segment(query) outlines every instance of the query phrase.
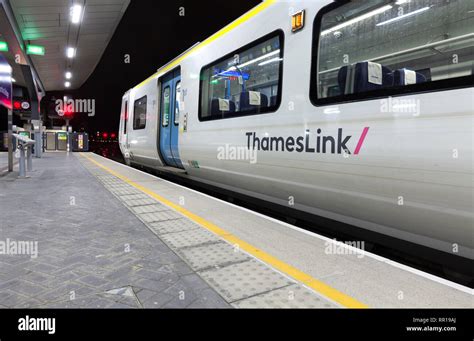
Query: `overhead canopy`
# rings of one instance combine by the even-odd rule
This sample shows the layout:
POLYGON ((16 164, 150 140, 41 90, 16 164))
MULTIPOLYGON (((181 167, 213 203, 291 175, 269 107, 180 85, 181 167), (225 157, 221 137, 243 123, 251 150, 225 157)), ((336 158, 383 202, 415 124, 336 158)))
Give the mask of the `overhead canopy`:
POLYGON ((99 62, 122 17, 131 0, 78 0, 74 1, 68 0, 9 0, 10 4, 23 40, 26 44, 38 45, 45 48, 45 55, 29 55, 46 91, 61 90, 66 89, 65 82, 70 81, 70 89, 79 88, 90 76, 99 62), (72 5, 81 5, 80 23, 73 24, 70 13, 72 5), (69 47, 75 49, 75 55, 72 59, 67 57, 66 52, 69 47), (73 76, 68 80, 64 77, 68 70, 73 76))

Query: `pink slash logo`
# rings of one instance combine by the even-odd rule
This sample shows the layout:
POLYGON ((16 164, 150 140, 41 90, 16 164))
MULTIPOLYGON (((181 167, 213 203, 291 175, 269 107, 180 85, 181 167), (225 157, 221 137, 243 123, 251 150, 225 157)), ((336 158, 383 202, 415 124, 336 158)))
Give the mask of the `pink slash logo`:
POLYGON ((365 139, 369 130, 369 127, 365 127, 362 132, 362 133, 358 142, 355 150, 354 151, 354 155, 360 154, 359 153, 361 149, 365 139))

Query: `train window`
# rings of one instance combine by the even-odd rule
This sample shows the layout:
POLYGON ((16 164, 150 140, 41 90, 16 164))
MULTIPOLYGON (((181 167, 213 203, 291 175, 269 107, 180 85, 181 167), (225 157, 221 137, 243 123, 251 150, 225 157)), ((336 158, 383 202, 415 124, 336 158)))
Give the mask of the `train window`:
POLYGON ((136 130, 140 129, 144 129, 146 125, 146 118, 147 100, 147 96, 144 96, 134 102, 134 114, 133 129, 136 130))
POLYGON ((170 87, 168 86, 164 89, 163 94, 163 105, 162 122, 162 126, 166 128, 169 124, 170 109, 170 102, 171 104, 170 97, 170 87))
POLYGON ((436 90, 471 85, 473 80, 474 60, 474 7, 472 1, 460 0, 368 0, 337 3, 332 4, 323 9, 316 18, 314 26, 313 59, 311 93, 311 100, 317 105, 406 93, 430 90, 436 90))
POLYGON ((124 108, 124 134, 127 134, 128 115, 128 101, 125 101, 124 108))
POLYGON ((283 52, 283 31, 276 31, 234 52, 203 68, 201 74, 199 119, 203 121, 264 113, 276 111, 281 99, 281 91, 283 52))
POLYGON ((179 121, 180 107, 182 105, 181 90, 181 83, 179 80, 176 84, 176 92, 175 90, 176 96, 175 110, 174 123, 175 125, 179 125, 179 121))

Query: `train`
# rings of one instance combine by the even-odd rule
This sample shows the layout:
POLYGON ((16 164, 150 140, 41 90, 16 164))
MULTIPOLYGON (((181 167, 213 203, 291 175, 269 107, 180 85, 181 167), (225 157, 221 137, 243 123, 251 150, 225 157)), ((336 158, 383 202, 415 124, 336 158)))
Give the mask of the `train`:
POLYGON ((413 245, 416 254, 417 247, 473 265, 474 256, 474 180, 473 165, 474 87, 474 2, 466 0, 444 0, 296 1, 266 0, 213 35, 181 54, 123 95, 120 117, 119 145, 127 164, 166 172, 185 179, 255 199, 273 206, 343 224, 345 231, 364 231, 413 245))

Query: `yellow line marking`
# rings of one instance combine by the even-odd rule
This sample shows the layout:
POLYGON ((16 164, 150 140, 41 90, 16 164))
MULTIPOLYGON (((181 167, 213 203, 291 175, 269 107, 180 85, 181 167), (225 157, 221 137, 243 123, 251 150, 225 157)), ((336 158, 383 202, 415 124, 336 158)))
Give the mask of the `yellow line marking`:
POLYGON ((238 247, 260 260, 297 281, 302 283, 324 296, 336 302, 345 307, 352 308, 368 308, 368 306, 330 286, 321 281, 316 279, 292 266, 255 247, 224 230, 216 225, 178 205, 120 174, 105 166, 88 156, 81 153, 81 155, 104 170, 152 197, 163 204, 177 211, 191 220, 207 229, 233 245, 238 245, 238 247))
POLYGON ((277 1, 275 0, 267 0, 252 9, 237 19, 206 39, 198 45, 189 51, 163 67, 159 69, 156 73, 149 77, 145 80, 133 88, 138 89, 159 76, 177 66, 186 58, 191 54, 197 51, 203 47, 218 39, 250 19, 270 6, 277 1))

